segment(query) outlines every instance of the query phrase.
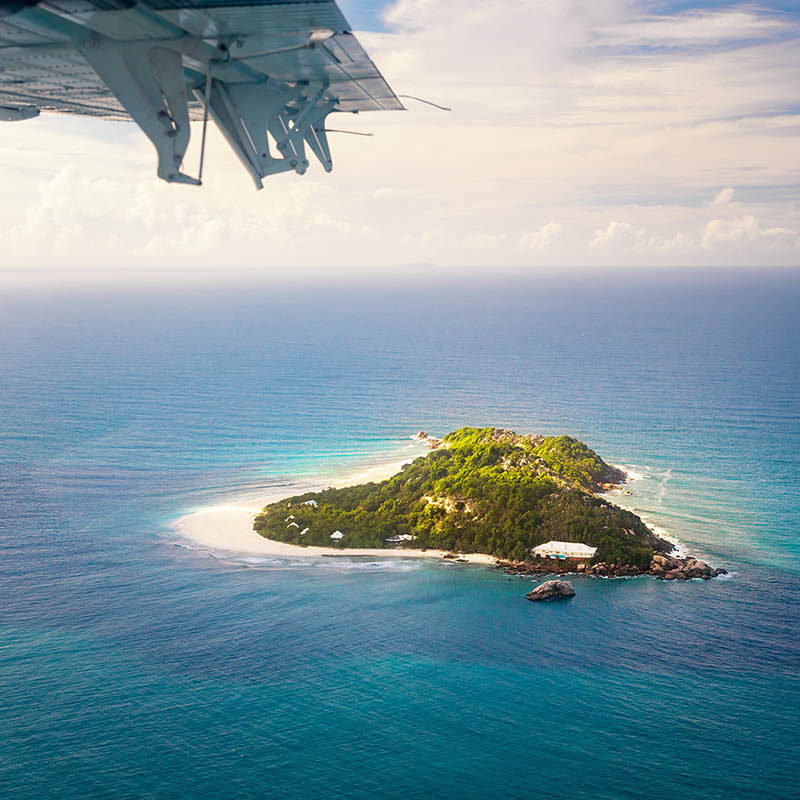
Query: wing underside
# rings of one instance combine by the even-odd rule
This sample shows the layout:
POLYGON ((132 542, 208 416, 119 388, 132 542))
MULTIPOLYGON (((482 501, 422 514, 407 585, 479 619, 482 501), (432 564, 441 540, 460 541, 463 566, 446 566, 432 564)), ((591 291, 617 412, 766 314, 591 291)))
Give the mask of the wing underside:
POLYGON ((0 114, 5 108, 8 119, 25 118, 25 108, 136 122, 152 140, 159 154, 159 175, 169 181, 193 183, 181 171, 190 119, 213 118, 260 188, 261 177, 284 170, 306 171, 305 149, 310 147, 328 169, 331 164, 323 122, 329 113, 403 109, 402 105, 358 41, 334 0, 150 0, 146 3, 133 0, 0 0, 0 114))

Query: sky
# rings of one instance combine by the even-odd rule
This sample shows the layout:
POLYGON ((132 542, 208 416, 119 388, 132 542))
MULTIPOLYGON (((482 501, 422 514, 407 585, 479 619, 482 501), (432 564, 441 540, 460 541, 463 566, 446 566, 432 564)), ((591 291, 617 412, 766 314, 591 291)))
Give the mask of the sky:
MULTIPOLYGON (((328 175, 314 162, 305 176, 286 174, 268 178, 259 193, 216 131, 209 137, 203 188, 168 185, 156 179, 153 147, 133 124, 48 115, 20 123, 0 123, 0 213, 3 235, 0 269, 257 269, 284 275, 302 268, 397 272, 407 269, 519 269, 616 267, 650 269, 722 266, 797 267, 800 261, 800 3, 648 2, 641 0, 516 0, 504 3, 477 3, 472 0, 341 0, 339 4, 365 47, 396 93, 415 95, 452 108, 449 113, 409 100, 407 111, 342 115, 333 126, 373 134, 372 138, 331 134, 335 170, 328 175)), ((190 148, 187 159, 189 173, 198 153, 190 148)))

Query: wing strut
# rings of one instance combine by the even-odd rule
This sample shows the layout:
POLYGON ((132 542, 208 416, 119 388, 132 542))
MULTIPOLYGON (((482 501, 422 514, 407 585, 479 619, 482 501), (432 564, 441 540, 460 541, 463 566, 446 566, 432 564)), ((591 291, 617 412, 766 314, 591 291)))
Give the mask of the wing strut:
POLYGON ((208 99, 211 93, 212 78, 211 71, 211 65, 210 62, 207 68, 203 107, 204 113, 203 118, 200 157, 198 173, 198 181, 202 184, 202 180, 206 142, 207 127, 209 114, 208 99))

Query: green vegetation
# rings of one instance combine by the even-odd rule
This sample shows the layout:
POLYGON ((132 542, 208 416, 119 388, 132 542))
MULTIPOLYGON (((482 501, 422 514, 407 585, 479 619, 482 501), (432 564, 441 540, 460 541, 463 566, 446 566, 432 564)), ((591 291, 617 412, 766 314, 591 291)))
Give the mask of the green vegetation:
POLYGON ((267 538, 300 545, 347 547, 387 547, 386 539, 403 535, 415 537, 398 543, 399 547, 434 548, 465 552, 480 552, 518 561, 532 560, 531 548, 549 540, 582 542, 599 548, 593 560, 646 568, 655 550, 669 549, 666 543, 653 534, 635 514, 616 507, 593 493, 605 484, 621 482, 623 473, 607 464, 585 444, 570 437, 521 436, 509 431, 493 428, 462 428, 446 436, 443 446, 405 466, 398 474, 385 481, 295 496, 267 506, 255 519, 254 529, 267 538), (329 538, 337 529, 345 534, 338 542, 329 538))

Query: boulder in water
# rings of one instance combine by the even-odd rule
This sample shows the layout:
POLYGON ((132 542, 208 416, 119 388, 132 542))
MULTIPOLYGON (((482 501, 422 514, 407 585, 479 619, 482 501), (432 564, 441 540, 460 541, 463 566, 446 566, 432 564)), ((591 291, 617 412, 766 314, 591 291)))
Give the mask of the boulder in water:
POLYGON ((554 580, 550 580, 536 586, 533 590, 526 595, 527 599, 531 601, 541 601, 571 597, 575 595, 575 590, 569 581, 554 580))

